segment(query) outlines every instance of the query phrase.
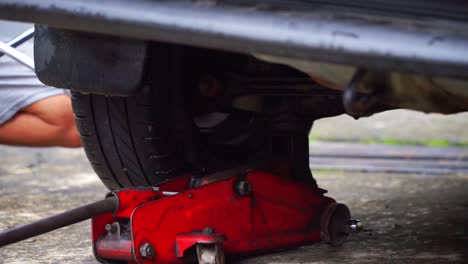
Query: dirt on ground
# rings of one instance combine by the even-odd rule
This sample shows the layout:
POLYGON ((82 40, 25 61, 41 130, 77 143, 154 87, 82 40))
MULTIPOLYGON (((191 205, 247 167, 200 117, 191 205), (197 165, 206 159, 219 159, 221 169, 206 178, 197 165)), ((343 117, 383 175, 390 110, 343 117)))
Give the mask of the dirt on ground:
MULTIPOLYGON (((370 173, 330 171, 314 173, 321 187, 328 190, 330 196, 350 207, 354 217, 361 219, 365 226, 366 231, 350 237, 346 243, 339 247, 333 247, 323 244, 315 244, 272 254, 248 258, 239 262, 253 264, 264 263, 468 263, 468 175, 462 173, 441 175, 370 173)), ((100 182, 90 167, 81 149, 71 150, 57 148, 45 149, 16 148, 1 146, 0 151, 0 230, 39 219, 90 202, 103 198, 107 191, 100 182)), ((22 263, 97 263, 92 254, 90 235, 90 223, 87 221, 15 244, 0 249, 0 262, 13 264, 22 263)))

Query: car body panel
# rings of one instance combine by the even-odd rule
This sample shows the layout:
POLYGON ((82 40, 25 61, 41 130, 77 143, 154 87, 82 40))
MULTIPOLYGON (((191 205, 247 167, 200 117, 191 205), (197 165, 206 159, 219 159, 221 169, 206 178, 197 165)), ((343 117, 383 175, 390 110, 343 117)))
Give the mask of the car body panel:
POLYGON ((285 10, 280 7, 265 8, 265 1, 150 1, 146 0, 132 1, 113 0, 89 1, 45 0, 41 1, 29 0, 2 0, 0 4, 0 18, 46 24, 58 27, 143 39, 198 46, 252 54, 261 54, 313 61, 329 62, 352 65, 373 69, 408 72, 464 78, 468 76, 468 23, 466 19, 467 9, 458 1, 433 1, 433 6, 418 0, 419 6, 414 6, 404 1, 393 2, 389 7, 376 10, 375 6, 387 6, 386 1, 370 0, 359 2, 368 3, 360 8, 358 4, 350 7, 345 1, 288 1, 290 8, 285 10), (409 12, 427 6, 428 12, 409 12))

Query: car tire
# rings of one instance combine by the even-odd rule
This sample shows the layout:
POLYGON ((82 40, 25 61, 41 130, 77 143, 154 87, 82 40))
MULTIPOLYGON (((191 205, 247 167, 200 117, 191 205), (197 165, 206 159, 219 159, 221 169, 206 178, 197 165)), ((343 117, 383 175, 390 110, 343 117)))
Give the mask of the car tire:
POLYGON ((147 186, 157 184, 175 177, 182 168, 176 164, 178 160, 169 129, 165 126, 167 122, 163 115, 159 115, 157 110, 147 94, 131 97, 117 97, 92 94, 84 94, 72 92, 72 101, 76 122, 84 150, 93 168, 106 186, 111 190, 132 186, 147 186))

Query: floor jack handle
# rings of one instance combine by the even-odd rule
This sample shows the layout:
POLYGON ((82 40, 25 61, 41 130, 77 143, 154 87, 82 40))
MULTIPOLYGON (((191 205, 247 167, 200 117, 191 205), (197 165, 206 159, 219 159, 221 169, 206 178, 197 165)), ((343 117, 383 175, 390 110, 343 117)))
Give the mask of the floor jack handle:
POLYGON ((117 209, 118 201, 116 197, 110 197, 103 200, 82 206, 59 214, 42 219, 38 221, 9 229, 0 232, 0 247, 8 245, 33 237, 67 226, 110 212, 113 212, 117 209))

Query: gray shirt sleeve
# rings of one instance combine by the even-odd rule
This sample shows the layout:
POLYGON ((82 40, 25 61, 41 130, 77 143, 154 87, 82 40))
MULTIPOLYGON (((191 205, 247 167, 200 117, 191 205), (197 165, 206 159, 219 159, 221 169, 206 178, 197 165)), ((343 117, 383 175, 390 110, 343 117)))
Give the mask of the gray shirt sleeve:
MULTIPOLYGON (((2 56, 0 59, 0 125, 12 118, 15 114, 23 108, 43 99, 47 97, 68 93, 64 90, 46 86, 40 82, 34 72, 25 66, 20 64, 7 56, 2 56)), ((0 21, 0 41, 7 42, 34 25, 30 24, 12 22, 0 21)), ((33 39, 16 48, 18 50, 33 58, 33 39)))

